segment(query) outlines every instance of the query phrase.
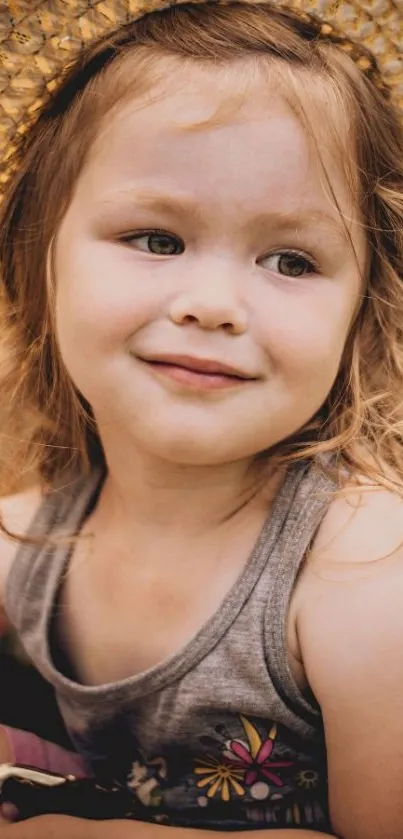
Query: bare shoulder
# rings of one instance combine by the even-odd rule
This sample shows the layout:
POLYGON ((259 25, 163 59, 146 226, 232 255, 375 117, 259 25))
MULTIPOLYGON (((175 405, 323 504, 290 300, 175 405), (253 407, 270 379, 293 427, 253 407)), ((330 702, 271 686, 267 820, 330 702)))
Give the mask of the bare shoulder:
MULTIPOLYGON (((0 514, 3 525, 11 533, 18 535, 24 535, 28 528, 43 498, 43 489, 37 484, 17 494, 0 498, 0 514)), ((18 548, 18 542, 0 531, 0 604, 2 603, 6 580, 18 548)))
POLYGON ((310 561, 321 564, 325 564, 330 561, 344 564, 373 562, 392 555, 402 547, 403 539, 403 497, 385 489, 364 484, 360 487, 347 487, 345 494, 333 499, 319 529, 312 547, 310 561))
POLYGON ((319 694, 323 679, 335 677, 334 656, 339 660, 340 646, 344 638, 343 663, 347 663, 350 656, 352 669, 357 663, 353 658, 363 653, 361 631, 369 645, 373 629, 381 636, 383 628, 386 636, 401 620, 403 636, 403 612, 401 605, 403 594, 403 498, 385 489, 363 486, 362 488, 350 487, 344 495, 333 498, 319 528, 301 572, 293 598, 291 616, 295 629, 293 637, 298 638, 298 645, 295 649, 295 657, 303 663, 304 678, 319 694))

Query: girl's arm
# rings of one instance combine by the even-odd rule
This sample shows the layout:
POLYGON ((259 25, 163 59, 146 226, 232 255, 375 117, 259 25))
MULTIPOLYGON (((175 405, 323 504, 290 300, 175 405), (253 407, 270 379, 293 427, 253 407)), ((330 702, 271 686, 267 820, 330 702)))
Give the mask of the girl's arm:
MULTIPOLYGON (((1 839, 169 839, 174 836, 178 839, 213 839, 213 835, 218 839, 228 839, 228 832, 222 832, 183 828, 174 828, 131 821, 89 821, 61 816, 44 816, 0 828, 1 834, 1 839)), ((332 839, 326 834, 303 830, 259 830, 259 836, 263 839, 332 839)), ((256 831, 242 832, 243 839, 256 839, 256 831)), ((386 835, 381 838, 386 839, 386 835)))
POLYGON ((322 709, 327 748, 331 823, 336 834, 344 839, 403 839, 403 501, 387 492, 379 490, 363 496, 359 507, 341 499, 334 502, 303 572, 297 605, 297 630, 302 658, 308 681, 322 709))

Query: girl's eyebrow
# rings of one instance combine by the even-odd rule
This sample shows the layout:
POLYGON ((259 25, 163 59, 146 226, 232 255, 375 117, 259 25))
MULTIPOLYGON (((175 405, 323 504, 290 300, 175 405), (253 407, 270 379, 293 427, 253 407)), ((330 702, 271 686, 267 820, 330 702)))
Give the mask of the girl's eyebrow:
POLYGON ((276 230, 283 233, 304 234, 306 235, 315 233, 319 230, 324 233, 331 234, 332 238, 337 238, 343 245, 350 244, 350 239, 348 233, 348 226, 343 224, 340 217, 336 217, 322 210, 314 209, 308 209, 298 212, 290 212, 275 210, 258 214, 251 223, 254 229, 260 227, 267 228, 268 223, 274 226, 276 230))
MULTIPOLYGON (((350 243, 348 232, 348 220, 344 226, 340 217, 327 213, 324 209, 312 208, 307 208, 300 211, 269 210, 256 214, 246 226, 255 232, 259 227, 267 228, 268 224, 285 233, 312 233, 312 227, 315 226, 315 231, 319 229, 323 232, 327 232, 338 238, 343 244, 350 243)), ((138 190, 134 188, 125 188, 106 195, 99 201, 100 205, 116 204, 123 198, 130 207, 143 206, 158 213, 178 217, 182 216, 188 220, 192 219, 202 224, 203 220, 201 208, 193 199, 185 195, 177 194, 164 195, 147 190, 138 190)))
POLYGON ((164 195, 150 191, 140 190, 133 188, 122 188, 124 189, 114 191, 99 200, 99 205, 106 205, 116 204, 123 199, 129 208, 134 208, 138 206, 143 206, 156 212, 160 212, 169 215, 192 217, 199 221, 203 220, 200 208, 196 202, 188 197, 183 195, 164 195))

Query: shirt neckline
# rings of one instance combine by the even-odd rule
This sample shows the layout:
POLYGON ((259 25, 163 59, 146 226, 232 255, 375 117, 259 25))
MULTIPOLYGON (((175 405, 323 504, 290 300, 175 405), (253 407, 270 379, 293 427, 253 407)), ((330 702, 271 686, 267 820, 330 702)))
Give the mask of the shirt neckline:
MULTIPOLYGON (((44 612, 43 656, 46 663, 47 674, 54 686, 61 694, 75 696, 90 702, 94 699, 110 698, 111 693, 124 697, 129 693, 131 699, 149 694, 165 687, 182 677, 202 660, 225 635, 250 596, 274 548, 280 532, 287 518, 301 471, 301 463, 288 471, 259 534, 242 570, 215 611, 204 623, 191 639, 172 655, 146 670, 116 682, 95 685, 85 685, 61 673, 56 667, 51 652, 50 632, 55 604, 62 578, 65 573, 73 550, 56 549, 52 562, 57 563, 57 570, 48 589, 44 612)), ((77 533, 81 529, 101 485, 99 478, 87 493, 79 514, 77 533)))

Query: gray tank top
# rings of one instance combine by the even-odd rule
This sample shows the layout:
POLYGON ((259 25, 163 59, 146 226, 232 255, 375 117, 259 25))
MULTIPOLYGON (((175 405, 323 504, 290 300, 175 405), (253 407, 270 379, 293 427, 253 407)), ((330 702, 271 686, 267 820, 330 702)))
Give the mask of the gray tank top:
MULTIPOLYGON (((316 466, 305 462, 290 467, 286 479, 240 576, 215 613, 183 649, 150 670, 116 683, 90 687, 76 681, 67 663, 63 664, 54 643, 54 620, 61 585, 71 551, 67 546, 20 547, 12 567, 6 586, 6 608, 22 642, 36 667, 54 687, 61 711, 74 745, 99 779, 112 779, 141 804, 145 818, 174 825, 235 830, 239 829, 297 827, 329 831, 327 796, 326 761, 321 715, 313 697, 301 693, 294 680, 287 661, 286 632, 288 606, 301 564, 326 510, 335 486, 316 466)), ((103 477, 95 472, 92 477, 78 480, 52 492, 44 501, 30 528, 31 533, 77 532, 96 501, 103 477)), ((133 610, 137 601, 133 591, 133 610)))

